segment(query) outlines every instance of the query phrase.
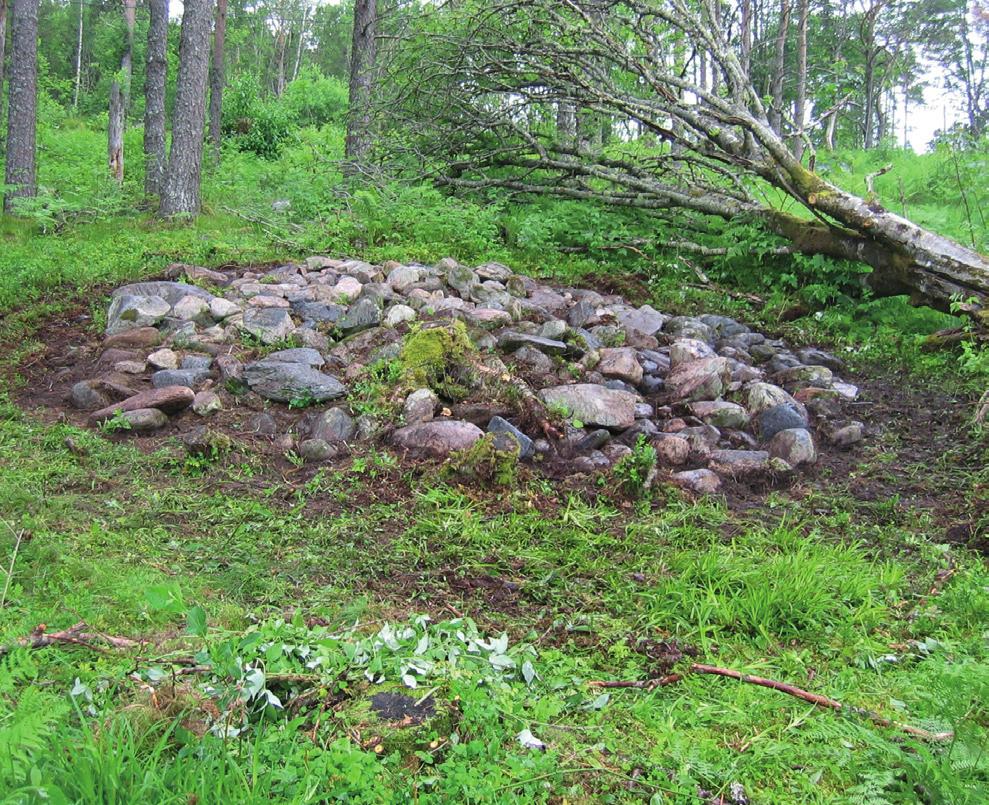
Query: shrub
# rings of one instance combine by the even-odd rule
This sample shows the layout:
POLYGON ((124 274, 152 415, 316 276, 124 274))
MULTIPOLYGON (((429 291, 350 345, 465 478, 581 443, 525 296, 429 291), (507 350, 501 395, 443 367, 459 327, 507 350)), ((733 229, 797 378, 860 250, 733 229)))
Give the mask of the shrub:
POLYGON ((265 159, 274 159, 278 157, 285 142, 290 135, 291 121, 284 107, 277 100, 264 97, 260 83, 255 76, 245 74, 236 78, 228 89, 224 101, 222 128, 225 135, 234 141, 240 150, 254 153, 265 159))

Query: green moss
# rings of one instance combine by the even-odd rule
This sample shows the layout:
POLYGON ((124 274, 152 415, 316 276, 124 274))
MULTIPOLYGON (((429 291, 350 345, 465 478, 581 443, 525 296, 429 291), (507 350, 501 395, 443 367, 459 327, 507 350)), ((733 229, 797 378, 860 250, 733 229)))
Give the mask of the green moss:
POLYGON ((464 399, 475 382, 472 358, 476 351, 462 322, 456 321, 447 327, 437 327, 428 329, 416 328, 406 336, 399 359, 404 371, 406 381, 418 387, 427 386, 440 396, 453 401, 464 399))
POLYGON ((444 469, 444 474, 453 479, 505 487, 515 486, 517 479, 519 449, 514 440, 510 440, 513 446, 506 449, 500 446, 496 441, 497 434, 488 433, 466 450, 454 452, 450 457, 444 469))

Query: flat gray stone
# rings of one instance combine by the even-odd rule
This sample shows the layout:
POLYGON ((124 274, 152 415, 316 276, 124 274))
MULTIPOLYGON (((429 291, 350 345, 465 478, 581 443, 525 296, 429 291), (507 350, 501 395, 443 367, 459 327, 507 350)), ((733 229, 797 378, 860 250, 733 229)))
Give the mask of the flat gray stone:
POLYGON ((341 408, 332 408, 320 414, 316 419, 311 430, 311 438, 319 439, 331 444, 341 442, 348 442, 353 438, 357 430, 357 425, 353 418, 341 408))
POLYGON ((334 376, 325 374, 310 366, 304 364, 265 360, 246 366, 243 375, 244 380, 251 389, 266 399, 282 402, 322 402, 343 397, 347 392, 346 387, 334 376))
POLYGON ((287 338, 295 331, 295 326, 288 311, 281 308, 264 308, 250 307, 244 312, 242 321, 240 325, 241 329, 257 338, 265 344, 274 344, 287 338))
POLYGON ((209 369, 176 369, 174 370, 159 370, 152 375, 151 381, 156 390, 172 386, 182 386, 193 388, 206 381, 210 377, 209 369))
POLYGON ((587 425, 612 429, 624 429, 632 426, 635 421, 635 406, 639 399, 637 395, 625 391, 613 390, 594 384, 574 384, 547 388, 540 391, 539 396, 548 406, 563 406, 571 416, 587 425))
POLYGON ((350 334, 374 327, 382 322, 382 311, 378 304, 372 299, 368 297, 362 297, 351 305, 344 316, 336 323, 338 328, 345 333, 350 334))
POLYGON ((672 370, 666 381, 666 385, 671 391, 674 399, 682 401, 695 401, 710 400, 720 397, 726 389, 730 381, 731 373, 727 360, 722 357, 708 357, 683 364, 672 370))
POLYGON ((499 350, 508 351, 514 351, 522 347, 529 347, 549 355, 563 355, 569 350, 568 345, 564 342, 535 335, 530 335, 523 333, 510 331, 500 334, 498 341, 499 350))
POLYGON ((420 388, 409 394, 404 402, 403 411, 404 422, 408 425, 427 422, 433 419, 434 414, 440 403, 438 396, 429 388, 420 388))
POLYGON ((170 281, 147 281, 134 283, 119 287, 112 292, 111 297, 115 299, 124 296, 134 296, 157 297, 162 299, 172 306, 188 295, 195 296, 208 301, 214 298, 212 294, 194 285, 170 281))
POLYGON ((651 336, 662 330, 668 318, 648 305, 644 305, 636 310, 623 310, 618 312, 617 319, 627 330, 634 330, 643 334, 651 336))
POLYGON ((764 442, 768 442, 780 432, 785 430, 797 428, 806 428, 808 423, 807 416, 793 404, 784 403, 762 411, 756 417, 755 423, 757 432, 764 442))
POLYGON ((315 367, 321 367, 326 361, 316 349, 303 347, 276 351, 269 354, 263 359, 266 362, 292 363, 315 367))

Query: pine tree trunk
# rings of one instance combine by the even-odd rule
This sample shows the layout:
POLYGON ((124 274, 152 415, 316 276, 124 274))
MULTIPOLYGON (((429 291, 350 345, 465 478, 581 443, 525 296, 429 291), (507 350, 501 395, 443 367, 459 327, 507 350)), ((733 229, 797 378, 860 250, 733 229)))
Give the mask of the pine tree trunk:
POLYGON ((771 89, 772 107, 769 113, 770 126, 777 135, 782 133, 782 120, 783 98, 785 82, 785 49, 790 17, 790 0, 780 0, 779 25, 776 38, 771 83, 771 89))
POLYGON ((792 145, 794 155, 798 160, 802 159, 803 152, 805 147, 804 138, 804 128, 806 120, 808 41, 809 0, 800 0, 798 24, 798 58, 796 95, 794 111, 794 124, 797 128, 792 145))
POLYGON ((346 173, 356 173, 357 168, 366 158, 371 147, 370 110, 376 54, 377 0, 355 0, 349 87, 349 109, 345 147, 346 173))
POLYGON ((4 211, 11 212, 13 200, 18 197, 33 197, 37 194, 35 153, 36 147, 37 75, 37 40, 39 0, 13 0, 11 7, 12 18, 11 31, 11 60, 8 120, 6 149, 5 184, 12 186, 4 197, 4 211))
POLYGON ((127 32, 125 50, 122 57, 119 76, 111 85, 109 104, 108 127, 108 163, 111 175, 118 184, 122 184, 124 176, 124 161, 123 138, 126 122, 126 114, 129 103, 132 68, 133 41, 135 22, 136 0, 124 0, 124 15, 127 32))
POLYGON ((215 20, 213 54, 210 75, 209 134, 209 138, 212 145, 215 161, 219 162, 221 146, 222 100, 225 79, 225 37, 227 6, 227 0, 217 0, 215 20))
POLYGON ((200 186, 206 106, 206 94, 210 52, 209 41, 211 28, 212 0, 185 0, 180 38, 179 67, 172 131, 172 141, 160 203, 159 214, 165 217, 184 214, 197 214, 200 208, 200 186))
POLYGON ((5 58, 6 34, 8 10, 8 0, 0 0, 0 110, 2 110, 3 100, 3 94, 5 71, 5 58))
POLYGON ((144 147, 145 159, 145 193, 149 196, 157 196, 161 193, 166 161, 165 120, 165 100, 167 67, 168 0, 149 0, 150 20, 148 32, 145 89, 144 147))
POLYGON ((81 75, 84 17, 84 4, 83 0, 79 0, 78 7, 78 14, 77 37, 75 67, 74 92, 73 101, 73 111, 78 109, 81 86, 81 75))

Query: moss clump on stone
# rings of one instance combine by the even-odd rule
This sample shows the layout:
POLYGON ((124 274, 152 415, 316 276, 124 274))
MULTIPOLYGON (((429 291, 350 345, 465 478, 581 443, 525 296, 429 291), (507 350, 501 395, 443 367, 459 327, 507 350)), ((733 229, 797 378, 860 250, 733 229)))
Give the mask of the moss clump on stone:
POLYGON ((497 440, 498 434, 489 433, 473 444, 470 448, 452 453, 443 471, 445 476, 461 481, 482 483, 488 485, 507 487, 514 486, 516 482, 519 457, 518 443, 513 440, 497 440))
POLYGON ((399 357, 400 364, 404 367, 406 382, 415 387, 429 387, 441 397, 453 401, 465 400, 476 381, 473 365, 473 357, 476 352, 463 322, 455 321, 450 326, 425 329, 416 326, 406 337, 399 357))

